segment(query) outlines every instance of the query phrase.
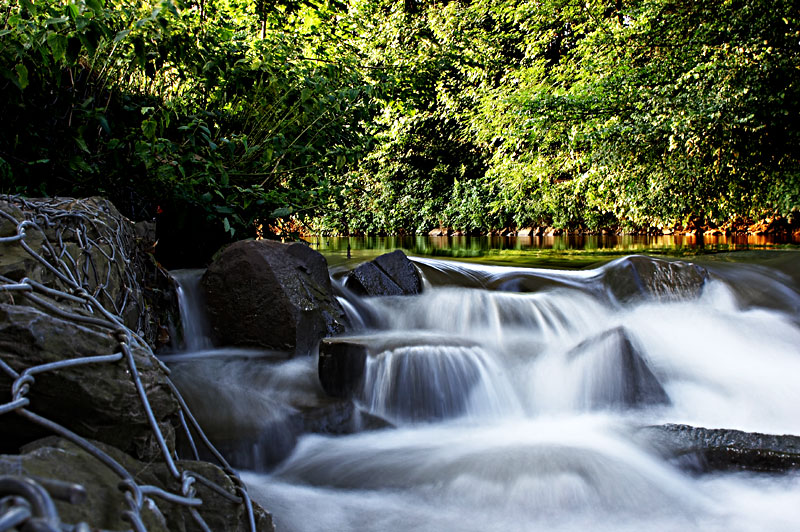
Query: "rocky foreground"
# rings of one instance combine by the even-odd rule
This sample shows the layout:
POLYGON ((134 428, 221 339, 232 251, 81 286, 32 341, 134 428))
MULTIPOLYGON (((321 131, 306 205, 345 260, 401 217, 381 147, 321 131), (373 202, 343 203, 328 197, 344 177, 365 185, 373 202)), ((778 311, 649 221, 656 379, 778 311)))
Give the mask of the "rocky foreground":
MULTIPOLYGON (((227 459, 237 457, 230 427, 211 428, 210 437, 226 457, 205 443, 205 435, 170 377, 170 372, 153 354, 154 349, 181 342, 175 289, 168 275, 145 250, 152 245, 152 226, 130 223, 104 198, 28 200, 0 196, 0 434, 0 499, 9 493, 50 503, 0 507, 0 519, 12 513, 12 527, 38 523, 47 531, 86 525, 91 528, 150 530, 274 530, 270 515, 251 501, 227 459)), ((344 433, 391 426, 361 411, 353 398, 363 384, 364 366, 372 351, 346 334, 352 328, 330 282, 326 259, 302 243, 238 242, 222 251, 203 277, 215 344, 272 350, 286 357, 318 357, 319 376, 311 403, 297 405, 292 440, 307 432, 344 433)), ((671 425, 640 428, 632 437, 648 439, 654 448, 690 471, 744 470, 781 472, 800 468, 800 438, 671 425)), ((605 274, 609 298, 621 301, 639 297, 670 297, 663 279, 688 294, 700 289, 708 276, 702 268, 682 263, 667 263, 656 269, 653 262, 634 257, 605 274)), ((344 286, 365 297, 410 296, 423 290, 420 274, 399 250, 362 265, 349 274, 344 286)), ((634 380, 648 385, 628 392, 625 403, 664 402, 668 399, 620 328, 608 333, 624 353, 627 369, 645 376, 634 380)), ((190 406, 210 400, 201 394, 187 398, 190 406)), ((225 398, 215 396, 216 408, 226 408, 225 398)), ((252 463, 233 462, 236 467, 259 467, 252 463)), ((581 356, 581 344, 571 356, 581 356)))
POLYGON ((171 381, 167 369, 151 351, 165 338, 171 319, 177 312, 169 276, 140 248, 147 240, 148 228, 132 224, 103 198, 30 200, 4 196, 0 200, 0 453, 0 496, 13 495, 21 497, 0 508, 3 525, 28 530, 94 529, 177 530, 273 530, 270 514, 251 502, 234 471, 222 459, 216 463, 178 459, 177 441, 191 441, 202 448, 204 438, 171 381))

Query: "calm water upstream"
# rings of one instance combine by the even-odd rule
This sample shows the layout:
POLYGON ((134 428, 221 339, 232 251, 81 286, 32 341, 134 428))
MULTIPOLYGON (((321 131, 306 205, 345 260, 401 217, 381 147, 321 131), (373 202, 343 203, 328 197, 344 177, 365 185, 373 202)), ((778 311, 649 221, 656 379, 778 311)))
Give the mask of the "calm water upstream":
POLYGON ((792 250, 699 257, 696 264, 674 268, 661 259, 598 256, 601 266, 576 270, 491 265, 417 256, 413 260, 424 277, 425 291, 419 296, 362 298, 348 292, 341 284, 348 269, 374 252, 375 245, 351 246, 352 260, 346 260, 341 242, 318 245, 332 263, 332 277, 355 330, 348 333, 380 349, 368 360, 367 383, 358 400, 365 431, 347 435, 303 434, 291 420, 301 404, 324 401, 313 356, 282 361, 235 350, 202 351, 170 362, 175 380, 212 433, 229 435, 233 457, 246 466, 242 474, 254 498, 273 513, 279 531, 562 531, 800 531, 800 476, 739 473, 691 475, 663 456, 637 431, 644 426, 668 422, 800 436, 800 253, 792 250), (375 428, 372 415, 390 422, 392 427, 375 428))

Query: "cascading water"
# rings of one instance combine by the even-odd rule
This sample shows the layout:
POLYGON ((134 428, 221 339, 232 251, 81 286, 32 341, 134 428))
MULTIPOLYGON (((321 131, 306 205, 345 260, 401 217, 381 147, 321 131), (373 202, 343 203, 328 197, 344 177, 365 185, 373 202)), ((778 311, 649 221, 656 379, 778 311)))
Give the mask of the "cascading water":
MULTIPOLYGON (((244 473, 250 492, 272 512, 280 531, 380 531, 683 530, 712 531, 797 530, 800 526, 800 475, 756 476, 740 472, 691 477, 663 458, 656 446, 640 434, 641 427, 666 423, 800 435, 800 324, 800 293, 791 276, 764 267, 708 264, 705 268, 634 257, 588 271, 569 272, 470 265, 417 258, 427 285, 418 296, 359 298, 342 289, 344 306, 369 354, 359 404, 367 413, 389 420, 394 426, 348 435, 312 435, 296 430, 267 473, 244 473)), ((234 405, 249 397, 244 415, 254 426, 278 412, 291 411, 300 394, 320 399, 314 361, 288 361, 258 371, 256 358, 206 366, 204 386, 223 381, 234 405)), ((183 371, 186 387, 203 378, 183 371)))
POLYGON ((210 349, 212 345, 205 316, 200 283, 204 270, 198 269, 173 270, 171 274, 177 284, 178 301, 181 314, 181 323, 183 331, 184 347, 186 351, 192 352, 210 349))

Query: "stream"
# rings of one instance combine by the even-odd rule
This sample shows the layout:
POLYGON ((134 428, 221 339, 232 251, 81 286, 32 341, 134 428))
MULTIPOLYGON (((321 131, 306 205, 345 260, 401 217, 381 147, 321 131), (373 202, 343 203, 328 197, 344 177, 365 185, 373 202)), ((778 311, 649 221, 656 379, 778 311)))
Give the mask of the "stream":
POLYGON ((189 352, 166 357, 174 379, 205 428, 241 472, 253 498, 272 513, 278 531, 642 531, 787 531, 800 529, 800 475, 735 472, 701 474, 665 456, 638 429, 666 423, 800 436, 800 293, 797 282, 800 260, 782 260, 780 269, 754 264, 715 261, 694 265, 636 256, 622 258, 592 269, 574 271, 500 266, 412 257, 425 283, 422 295, 362 298, 343 287, 349 265, 331 268, 333 282, 353 329, 347 334, 372 347, 363 389, 350 410, 326 397, 318 381, 316 356, 286 359, 286 354, 213 347, 202 329, 202 304, 190 292, 200 272, 180 273, 183 311, 189 352), (341 434, 308 433, 308 411, 313 407, 335 413, 341 434))

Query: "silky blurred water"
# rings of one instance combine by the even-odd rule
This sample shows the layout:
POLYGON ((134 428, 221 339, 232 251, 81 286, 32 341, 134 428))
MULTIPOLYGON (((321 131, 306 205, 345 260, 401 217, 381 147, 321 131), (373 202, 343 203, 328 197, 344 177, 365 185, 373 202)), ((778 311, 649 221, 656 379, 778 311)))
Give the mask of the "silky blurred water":
MULTIPOLYGON (((347 435, 299 434, 267 473, 246 472, 242 475, 254 498, 272 513, 279 531, 381 531, 682 530, 713 531, 800 530, 800 475, 773 475, 732 473, 697 476, 681 471, 638 434, 639 427, 663 423, 682 423, 704 427, 800 435, 800 328, 798 321, 800 294, 791 274, 760 266, 706 264, 699 287, 657 263, 658 288, 641 281, 642 293, 632 297, 615 285, 615 272, 630 269, 628 258, 586 271, 537 270, 415 259, 426 280, 423 294, 403 297, 359 298, 339 287, 345 308, 358 329, 351 333, 371 347, 366 383, 358 398, 359 407, 392 423, 393 427, 347 435)), ((198 381, 207 389, 222 381, 242 412, 215 412, 212 404, 205 406, 207 417, 243 416, 251 424, 281 416, 298 394, 319 394, 314 361, 274 361, 267 370, 260 358, 239 358, 183 368, 178 378, 189 389, 198 381)))

